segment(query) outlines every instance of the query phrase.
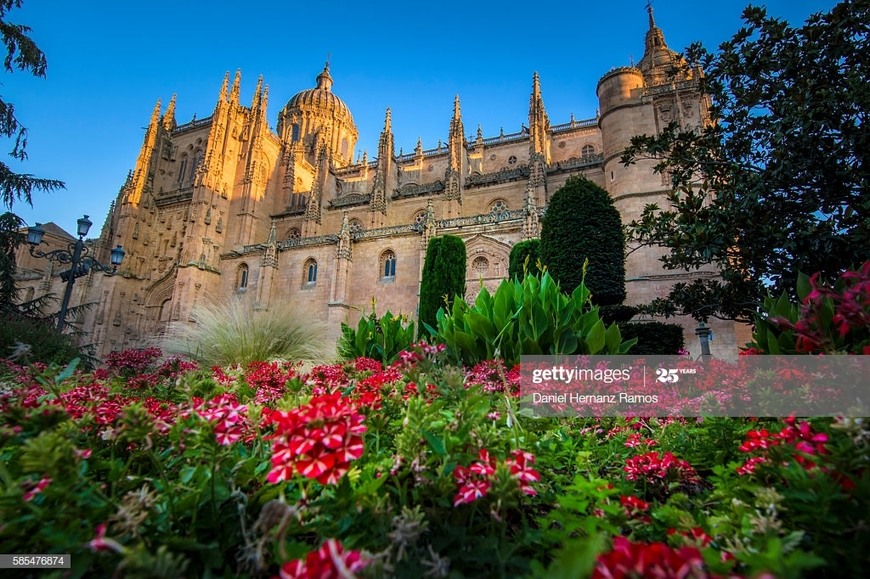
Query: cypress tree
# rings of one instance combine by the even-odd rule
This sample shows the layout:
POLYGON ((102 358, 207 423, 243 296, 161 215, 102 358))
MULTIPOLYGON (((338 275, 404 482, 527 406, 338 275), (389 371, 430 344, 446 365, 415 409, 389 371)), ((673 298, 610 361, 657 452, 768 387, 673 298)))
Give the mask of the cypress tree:
POLYGON ((530 273, 534 275, 539 273, 537 266, 538 258, 539 260, 540 243, 540 239, 532 239, 516 243, 511 250, 509 258, 509 279, 522 279, 526 273, 530 273), (528 256, 528 261, 527 272, 524 272, 525 261, 528 256))
POLYGON ((419 337, 425 336, 425 323, 435 329, 437 325, 436 315, 439 308, 446 307, 445 296, 451 305, 455 295, 464 296, 466 286, 465 282, 466 272, 466 248, 463 240, 457 236, 446 235, 430 239, 427 249, 422 276, 418 316, 419 324, 419 337))
POLYGON ((605 190, 583 177, 571 177, 551 198, 541 230, 540 256, 553 278, 559 282, 562 290, 569 294, 582 282, 584 260, 589 259, 585 282, 587 287, 591 290, 593 303, 600 305, 621 304, 625 298, 625 242, 621 218, 610 196, 605 190))

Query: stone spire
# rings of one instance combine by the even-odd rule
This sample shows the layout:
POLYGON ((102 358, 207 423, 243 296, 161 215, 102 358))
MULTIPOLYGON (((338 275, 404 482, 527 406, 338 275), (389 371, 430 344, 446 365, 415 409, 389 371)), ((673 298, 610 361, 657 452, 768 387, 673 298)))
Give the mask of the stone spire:
POLYGON ((224 78, 219 95, 219 102, 226 102, 228 97, 229 75, 229 71, 227 71, 224 78))
POLYGON ((260 74, 253 98, 251 108, 252 112, 256 110, 260 104, 262 94, 263 82, 263 76, 260 74))
POLYGON ((329 173, 328 151, 326 146, 322 145, 319 150, 315 167, 315 172, 313 184, 304 216, 303 231, 303 237, 309 237, 318 235, 322 217, 321 213, 322 205, 322 196, 325 189, 325 183, 329 173))
POLYGON ((240 87, 241 75, 241 69, 237 69, 230 95, 230 102, 233 104, 239 104, 240 87))
POLYGON ((381 218, 373 214, 372 228, 384 226, 382 216, 386 214, 387 208, 387 197, 388 183, 394 162, 393 151, 393 136, 391 130, 391 109, 387 107, 384 129, 380 137, 378 151, 378 163, 374 179, 370 204, 370 211, 381 214, 381 218))
POLYGON ((176 94, 173 94, 165 114, 163 115, 162 120, 162 124, 163 128, 167 131, 171 131, 177 126, 175 118, 176 98, 176 94))
POLYGON ((450 168, 457 171, 461 171, 462 163, 462 155, 465 150, 465 136, 463 124, 461 119, 459 95, 455 95, 453 116, 450 122, 448 144, 450 164, 450 168))
POLYGON ((151 116, 150 120, 137 161, 135 169, 133 173, 133 178, 128 190, 125 201, 135 205, 139 204, 143 190, 148 179, 148 173, 155 147, 158 132, 161 106, 161 100, 158 99, 151 116))
POLYGON ((533 86, 530 98, 529 113, 530 156, 537 154, 543 155, 545 162, 549 161, 548 133, 550 129, 550 123, 544 105, 541 92, 539 77, 536 71, 533 76, 533 86))
POLYGON ((458 207, 453 206, 453 200, 460 206, 462 202, 461 180, 463 168, 463 162, 467 154, 464 129, 461 117, 459 96, 455 95, 453 115, 450 122, 448 140, 448 155, 449 163, 445 173, 445 199, 450 202, 447 209, 448 218, 459 214, 458 207))
MULTIPOLYGON (((212 122, 206 147, 204 160, 197 171, 197 184, 203 183, 202 179, 206 182, 205 184, 216 189, 220 186, 220 180, 222 179, 225 138, 231 118, 231 108, 228 102, 229 71, 226 71, 212 117, 212 122)), ((236 76, 236 83, 240 83, 240 70, 236 76)), ((233 90, 237 92, 238 88, 235 84, 233 90)))
MULTIPOLYGON (((648 86, 654 86, 671 82, 674 78, 674 69, 680 66, 683 62, 678 53, 668 48, 662 30, 655 25, 651 3, 647 7, 649 23, 649 27, 645 37, 645 49, 643 57, 636 65, 641 71, 648 86)), ((677 74, 677 81, 683 80, 688 77, 688 71, 677 74)))

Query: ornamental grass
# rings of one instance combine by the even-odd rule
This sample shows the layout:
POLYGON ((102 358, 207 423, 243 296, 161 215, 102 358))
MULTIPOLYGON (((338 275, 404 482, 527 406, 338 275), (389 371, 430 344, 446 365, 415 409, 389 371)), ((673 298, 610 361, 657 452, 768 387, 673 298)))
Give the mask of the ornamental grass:
POLYGON ((310 311, 292 302, 285 302, 266 309, 257 309, 234 300, 226 304, 197 307, 195 314, 196 323, 192 325, 179 325, 171 330, 163 345, 163 349, 168 353, 188 356, 206 367, 217 366, 226 367, 234 365, 245 366, 256 361, 301 361, 318 363, 328 360, 333 348, 326 340, 326 324, 310 311))

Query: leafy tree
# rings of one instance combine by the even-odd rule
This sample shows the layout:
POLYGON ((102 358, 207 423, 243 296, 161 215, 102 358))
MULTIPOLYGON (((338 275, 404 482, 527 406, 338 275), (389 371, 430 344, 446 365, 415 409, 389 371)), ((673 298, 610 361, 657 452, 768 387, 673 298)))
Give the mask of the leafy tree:
POLYGON ((527 272, 534 274, 538 272, 537 266, 539 258, 540 246, 540 239, 532 239, 516 243, 512 248, 509 257, 509 279, 517 278, 521 279, 527 272))
POLYGON ((763 8, 749 7, 743 11, 744 26, 714 54, 697 44, 687 49, 687 67, 700 66, 706 73, 700 79, 701 90, 711 98, 710 115, 716 121, 697 131, 671 124, 657 136, 636 136, 622 158, 627 165, 642 157, 660 159, 657 170, 672 175, 674 190, 668 195, 669 207, 648 206, 639 220, 628 225, 633 242, 663 246, 671 251, 662 259, 666 268, 691 271, 708 264, 716 265, 722 278, 676 284, 668 297, 652 304, 653 313, 690 314, 701 322, 713 317, 750 322, 765 294, 785 291, 794 299, 798 272, 820 272, 823 279, 833 280, 841 271, 860 264, 870 256, 870 133, 866 124, 870 108, 870 44, 868 40, 870 1, 840 2, 827 13, 813 14, 801 28, 768 16, 763 8))
MULTIPOLYGON (((27 34, 32 30, 26 26, 6 22, 7 11, 22 5, 22 0, 0 0, 0 38, 6 47, 7 54, 4 60, 4 66, 7 72, 12 73, 17 69, 44 78, 47 64, 44 54, 27 34)), ((0 162, 0 196, 4 205, 11 209, 15 201, 24 201, 32 205, 32 194, 34 190, 49 191, 65 187, 61 181, 38 178, 32 175, 14 173, 6 163, 0 162)), ((10 155, 21 161, 26 160, 27 129, 19 123, 14 113, 14 106, 0 98, 0 135, 15 140, 10 155)))
POLYGON ((605 190, 581 176, 569 178, 564 186, 555 192, 550 201, 541 231, 540 257, 550 273, 558 282, 564 292, 570 294, 583 280, 585 259, 589 260, 588 268, 585 272, 585 284, 592 292, 592 301, 597 305, 607 305, 620 304, 626 298, 625 283, 625 242, 621 218, 610 196, 605 190))
MULTIPOLYGON (((4 65, 6 72, 13 73, 16 69, 44 78, 47 62, 44 54, 27 34, 32 30, 26 26, 6 22, 8 11, 22 6, 22 0, 0 0, 0 37, 7 50, 4 65)), ((12 308, 16 295, 14 280, 15 262, 15 249, 24 240, 18 231, 24 223, 12 213, 6 213, 0 219, 0 247, 4 255, 0 258, 0 311, 12 308)), ((16 201, 24 201, 32 206, 32 194, 34 190, 47 191, 63 188, 63 183, 55 180, 38 178, 32 175, 15 173, 7 164, 0 162, 0 200, 7 209, 11 209, 16 201)), ((20 161, 26 160, 27 129, 19 123, 14 113, 14 106, 0 97, 0 135, 13 140, 11 156, 20 161)))
POLYGON ((433 329, 437 327, 436 315, 440 307, 450 304, 456 295, 464 296, 466 287, 465 281, 466 271, 466 246, 460 237, 449 235, 445 235, 430 240, 427 249, 421 283, 419 311, 418 315, 420 336, 423 336, 424 323, 433 329))

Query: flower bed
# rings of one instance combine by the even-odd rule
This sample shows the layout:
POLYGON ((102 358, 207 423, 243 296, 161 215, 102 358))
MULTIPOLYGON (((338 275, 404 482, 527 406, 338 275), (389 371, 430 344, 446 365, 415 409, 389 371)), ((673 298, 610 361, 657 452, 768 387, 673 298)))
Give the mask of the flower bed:
POLYGON ((0 553, 71 553, 72 569, 40 572, 40 577, 654 577, 749 577, 862 576, 868 564, 870 485, 870 431, 860 419, 789 420, 636 418, 528 418, 517 415, 519 373, 491 360, 466 370, 442 363, 438 347, 418 346, 387 368, 367 357, 302 373, 294 365, 259 362, 242 369, 199 369, 184 360, 157 361, 158 351, 116 354, 105 369, 89 374, 39 366, 3 365, 0 409, 0 553))

